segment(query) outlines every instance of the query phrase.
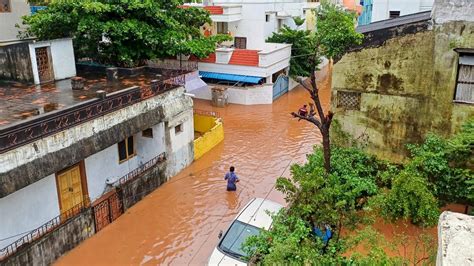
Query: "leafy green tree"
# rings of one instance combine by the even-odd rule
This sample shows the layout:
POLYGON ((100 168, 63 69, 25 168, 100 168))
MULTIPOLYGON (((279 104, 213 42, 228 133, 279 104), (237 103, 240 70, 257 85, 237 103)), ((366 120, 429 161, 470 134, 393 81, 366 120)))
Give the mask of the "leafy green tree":
POLYGON ((398 174, 394 179, 392 189, 383 195, 383 202, 381 206, 381 211, 386 217, 410 219, 414 224, 425 226, 433 226, 437 224, 440 213, 437 198, 430 192, 427 180, 421 175, 407 169, 405 169, 398 174))
POLYGON ((200 31, 200 26, 210 21, 209 13, 203 9, 195 8, 178 8, 184 1, 176 0, 70 0, 68 1, 52 1, 45 10, 23 18, 23 23, 28 26, 26 31, 22 32, 23 37, 34 36, 41 40, 69 37, 73 38, 77 58, 88 57, 102 63, 129 67, 143 64, 147 59, 168 57, 180 54, 193 54, 199 57, 205 57, 214 51, 216 43, 230 38, 222 35, 207 37, 203 36, 200 31))
POLYGON ((290 76, 295 78, 298 76, 310 76, 312 68, 310 61, 308 60, 308 56, 313 52, 316 45, 316 41, 314 33, 307 30, 298 30, 292 29, 285 25, 277 32, 267 39, 267 42, 280 43, 285 43, 292 44, 292 55, 290 61, 290 76))
POLYGON ((269 264, 285 262, 297 264, 304 264, 313 261, 323 262, 329 264, 340 264, 347 260, 342 255, 350 246, 347 237, 343 237, 341 233, 342 228, 353 229, 362 224, 366 224, 372 220, 370 216, 360 215, 369 198, 378 193, 377 181, 382 173, 379 168, 384 168, 386 164, 367 154, 355 148, 343 148, 333 147, 332 160, 333 166, 329 175, 325 174, 323 150, 317 147, 312 155, 308 155, 308 162, 304 165, 293 165, 291 169, 292 178, 278 178, 276 187, 279 191, 283 192, 287 201, 291 204, 289 208, 276 215, 272 230, 250 240, 246 248, 254 259, 264 264, 269 264), (326 225, 330 227, 334 237, 326 244, 312 232, 314 227, 325 229, 326 225))

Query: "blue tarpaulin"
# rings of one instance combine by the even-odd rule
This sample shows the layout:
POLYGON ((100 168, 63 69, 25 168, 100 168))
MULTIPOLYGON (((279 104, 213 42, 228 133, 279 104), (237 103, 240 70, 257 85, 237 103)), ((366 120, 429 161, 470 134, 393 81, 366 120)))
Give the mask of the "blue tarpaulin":
POLYGON ((260 82, 263 78, 261 77, 252 76, 248 76, 232 74, 228 74, 212 72, 200 71, 199 74, 204 78, 220 80, 231 81, 232 81, 255 84, 259 84, 260 82))

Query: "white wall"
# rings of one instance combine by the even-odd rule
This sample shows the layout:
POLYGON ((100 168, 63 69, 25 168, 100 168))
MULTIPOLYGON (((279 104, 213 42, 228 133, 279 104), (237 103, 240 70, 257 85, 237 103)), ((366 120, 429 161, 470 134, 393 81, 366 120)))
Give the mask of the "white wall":
MULTIPOLYGON (((236 104, 249 105, 272 104, 273 100, 273 84, 266 84, 262 85, 256 86, 251 86, 243 88, 239 87, 229 87, 227 91, 228 95, 228 103, 236 104)), ((200 99, 211 100, 212 98, 212 92, 211 90, 212 84, 210 84, 209 88, 204 88, 192 91, 196 98, 200 99)))
POLYGON ((29 47, 33 71, 35 84, 39 84, 40 83, 35 52, 35 48, 44 47, 49 47, 49 50, 53 67, 54 73, 54 79, 59 80, 74 77, 76 74, 75 62, 73 46, 72 39, 66 38, 68 39, 59 39, 47 41, 35 42, 30 44, 29 47))
MULTIPOLYGON (((252 49, 259 50, 263 48, 265 44, 265 40, 272 35, 273 32, 277 30, 278 20, 277 20, 274 12, 284 12, 292 16, 298 16, 304 18, 303 11, 305 4, 305 0, 283 0, 279 1, 271 0, 217 0, 212 2, 217 5, 235 4, 242 5, 242 18, 240 21, 228 23, 228 29, 234 37, 247 37, 247 49, 252 49), (265 15, 272 12, 270 22, 265 21, 265 15)), ((289 18, 284 20, 284 23, 291 27, 295 27, 293 20, 289 18)))
MULTIPOLYGON (((50 175, 34 183, 3 198, 0 198, 0 239, 2 239, 28 231, 35 229, 60 214, 59 207, 55 175, 50 175)), ((0 249, 15 241, 23 235, 0 242, 0 249)))
POLYGON ((148 161, 162 153, 166 150, 165 140, 164 123, 160 123, 152 127, 153 131, 153 138, 143 137, 141 132, 134 134, 134 138, 136 151, 136 155, 130 159, 119 164, 118 148, 118 144, 113 145, 85 159, 85 165, 90 201, 93 201, 101 196, 105 192, 106 184, 106 179, 119 181, 117 180, 148 161))
POLYGON ((18 38, 17 37, 19 29, 15 27, 15 23, 21 25, 21 17, 30 14, 30 8, 26 0, 11 0, 11 12, 0 13, 0 41, 14 40, 18 38))
POLYGON ((167 176, 170 177, 176 175, 180 171, 192 163, 194 158, 194 153, 190 150, 193 149, 194 133, 193 110, 189 110, 183 112, 166 123, 166 133, 167 137, 170 141, 166 143, 167 145, 167 176), (175 127, 181 124, 182 132, 176 133, 175 131, 175 127))
POLYGON ((389 11, 400 11, 400 16, 406 15, 410 14, 429 10, 432 8, 434 0, 373 0, 372 22, 389 19, 389 11))

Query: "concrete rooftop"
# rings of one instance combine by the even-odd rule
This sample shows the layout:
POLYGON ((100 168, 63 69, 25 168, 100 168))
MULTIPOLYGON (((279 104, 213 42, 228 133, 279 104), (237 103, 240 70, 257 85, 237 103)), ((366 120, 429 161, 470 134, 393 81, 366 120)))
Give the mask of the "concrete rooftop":
POLYGON ((32 85, 15 82, 0 80, 0 129, 8 127, 15 123, 29 119, 37 115, 68 107, 89 99, 96 98, 96 91, 103 90, 108 93, 117 91, 135 86, 140 86, 149 85, 151 80, 161 78, 157 75, 149 72, 134 77, 120 78, 118 82, 108 82, 105 73, 83 71, 78 73, 78 77, 84 78, 84 90, 72 90, 71 79, 62 80, 42 85, 32 85))

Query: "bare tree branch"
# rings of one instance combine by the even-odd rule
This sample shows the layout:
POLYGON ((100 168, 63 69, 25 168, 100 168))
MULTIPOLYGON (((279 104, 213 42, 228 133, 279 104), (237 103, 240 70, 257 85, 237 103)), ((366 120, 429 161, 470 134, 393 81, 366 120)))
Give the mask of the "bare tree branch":
POLYGON ((315 118, 313 117, 315 116, 303 116, 298 114, 294 112, 291 113, 291 114, 293 117, 308 121, 314 124, 320 129, 321 129, 322 125, 320 121, 315 118))

